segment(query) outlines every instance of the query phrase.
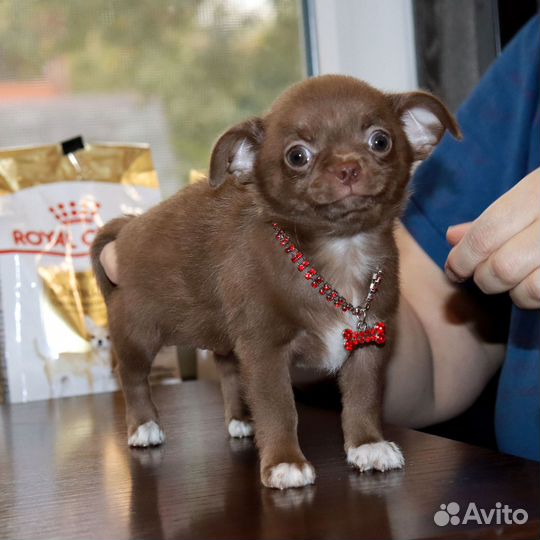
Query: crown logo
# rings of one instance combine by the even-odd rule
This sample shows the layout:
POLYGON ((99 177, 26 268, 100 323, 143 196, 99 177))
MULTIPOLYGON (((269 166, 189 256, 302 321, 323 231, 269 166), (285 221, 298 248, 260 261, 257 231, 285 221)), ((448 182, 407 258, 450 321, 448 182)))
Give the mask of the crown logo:
POLYGON ((74 201, 71 201, 67 203, 60 203, 54 206, 49 207, 49 210, 56 220, 63 225, 70 225, 80 223, 86 223, 90 224, 95 223, 95 219, 101 206, 100 202, 84 200, 80 204, 74 201))

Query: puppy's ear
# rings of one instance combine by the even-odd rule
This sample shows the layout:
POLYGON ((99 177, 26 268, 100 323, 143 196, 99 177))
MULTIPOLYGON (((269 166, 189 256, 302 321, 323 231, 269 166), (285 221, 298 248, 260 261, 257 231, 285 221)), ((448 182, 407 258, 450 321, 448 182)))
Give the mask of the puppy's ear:
POLYGON ((447 129, 457 139, 461 139, 462 135, 456 120, 446 107, 439 99, 427 92, 418 91, 401 94, 393 94, 389 96, 393 107, 400 118, 407 138, 414 152, 414 160, 425 160, 439 142, 447 129))
POLYGON ((253 174, 255 159, 264 135, 263 121, 259 118, 253 118, 231 128, 220 137, 213 149, 210 162, 209 182, 210 186, 216 188, 223 184, 229 175, 233 176, 241 183, 249 183, 253 181, 253 174))

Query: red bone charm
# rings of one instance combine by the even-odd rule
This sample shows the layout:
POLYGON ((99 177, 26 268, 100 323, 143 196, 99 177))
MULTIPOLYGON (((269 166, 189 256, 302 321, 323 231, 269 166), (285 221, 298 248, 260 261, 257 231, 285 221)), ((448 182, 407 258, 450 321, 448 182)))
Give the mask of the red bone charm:
POLYGON ((343 333, 344 341, 344 347, 347 351, 352 352, 357 348, 369 344, 374 343, 381 346, 385 344, 386 338, 385 331, 386 327, 384 322, 378 322, 373 326, 369 326, 361 331, 354 331, 350 329, 346 329, 343 333))

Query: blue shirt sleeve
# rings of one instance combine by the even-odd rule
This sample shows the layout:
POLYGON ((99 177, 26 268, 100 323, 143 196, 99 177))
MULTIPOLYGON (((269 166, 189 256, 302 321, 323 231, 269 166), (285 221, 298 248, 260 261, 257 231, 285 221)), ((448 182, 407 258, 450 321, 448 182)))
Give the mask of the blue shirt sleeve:
MULTIPOLYGON (((446 230, 451 225, 474 220, 492 203, 511 188, 527 174, 540 165, 539 66, 540 37, 539 19, 536 15, 518 34, 488 71, 474 92, 458 112, 457 116, 464 135, 463 142, 456 141, 447 135, 428 160, 420 166, 412 181, 412 195, 403 220, 406 227, 430 257, 443 269, 450 247, 446 240, 446 230)), ((498 445, 502 451, 531 459, 540 460, 539 344, 540 340, 540 310, 523 310, 513 306, 511 311, 506 358, 500 375, 495 414, 495 427, 498 445)), ((530 201, 538 205, 540 201, 530 201)))

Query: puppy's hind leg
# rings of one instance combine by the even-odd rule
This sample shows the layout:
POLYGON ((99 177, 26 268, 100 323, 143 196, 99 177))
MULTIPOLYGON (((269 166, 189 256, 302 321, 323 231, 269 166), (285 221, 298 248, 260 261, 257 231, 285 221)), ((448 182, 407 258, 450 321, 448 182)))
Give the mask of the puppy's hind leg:
POLYGON ((225 422, 230 436, 234 438, 253 437, 253 427, 250 420, 249 411, 242 395, 240 376, 238 362, 233 353, 226 355, 221 355, 214 353, 215 362, 219 373, 225 411, 225 422))
POLYGON ((155 353, 139 345, 124 340, 121 346, 116 348, 119 360, 118 365, 118 372, 126 404, 126 419, 128 430, 128 444, 132 446, 147 447, 161 444, 165 439, 164 433, 160 426, 157 409, 152 400, 150 386, 148 380, 152 361, 155 353))
POLYGON ((145 447, 158 445, 165 441, 165 435, 159 424, 158 412, 152 400, 150 386, 148 380, 152 362, 161 345, 156 335, 152 337, 148 331, 138 334, 133 329, 121 324, 119 320, 111 317, 110 329, 112 341, 117 359, 117 371, 124 395, 126 407, 126 419, 128 431, 128 445, 138 447, 145 447))

